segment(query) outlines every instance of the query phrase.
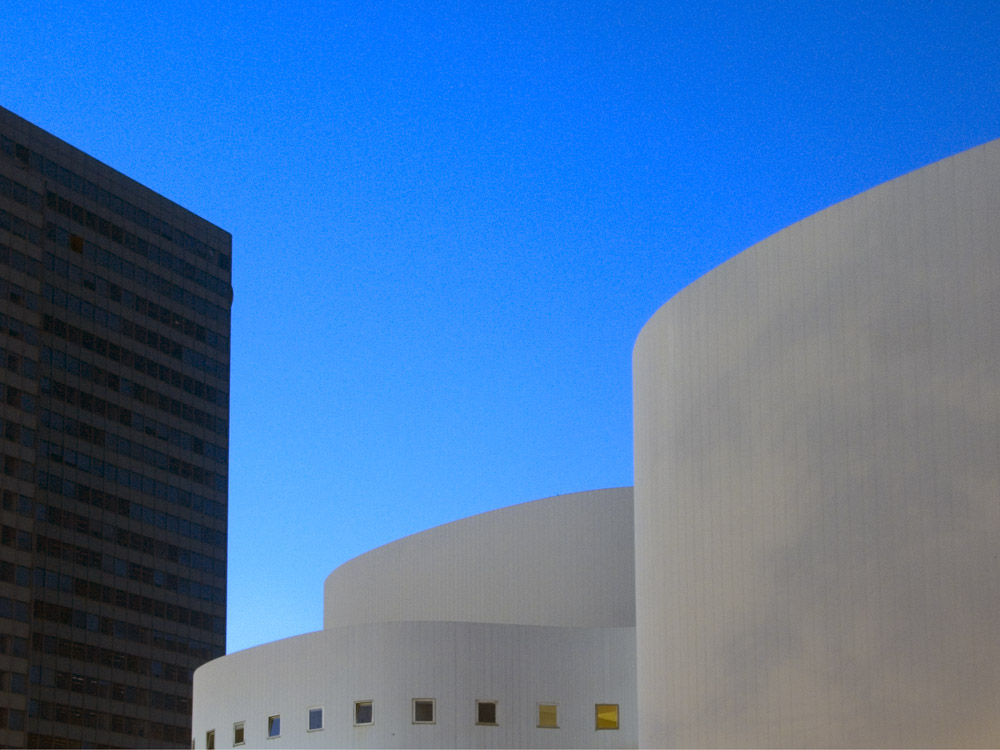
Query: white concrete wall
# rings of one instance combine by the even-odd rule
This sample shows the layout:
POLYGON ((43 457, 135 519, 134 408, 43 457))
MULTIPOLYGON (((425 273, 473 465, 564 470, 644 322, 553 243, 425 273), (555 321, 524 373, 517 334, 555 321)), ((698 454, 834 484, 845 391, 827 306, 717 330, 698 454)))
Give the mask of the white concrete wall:
POLYGON ((635 628, 565 628, 437 622, 412 622, 337 627, 259 646, 212 661, 195 671, 193 733, 198 748, 204 748, 206 731, 215 729, 217 749, 233 747, 233 722, 244 721, 248 748, 370 747, 375 748, 567 748, 636 748, 638 735, 635 693, 635 628), (618 731, 595 730, 595 703, 620 703, 621 727, 618 731), (438 717, 434 725, 415 725, 410 721, 413 698, 434 698, 438 717), (476 726, 475 700, 498 700, 498 726, 476 726), (536 728, 538 702, 557 702, 559 729, 536 728), (369 727, 353 727, 354 701, 374 701, 374 723, 369 727), (307 709, 314 706, 324 706, 325 729, 307 732, 307 709), (268 716, 281 715, 281 737, 266 738, 268 716))
POLYGON ((1000 600, 1000 142, 994 142, 897 179, 799 223, 726 262, 667 303, 642 330, 634 351, 638 681, 642 746, 996 746, 1000 741, 1000 646, 997 639, 1000 600))
POLYGON ((234 653, 208 663, 195 672, 193 723, 196 746, 204 748, 206 731, 216 730, 216 748, 233 747, 233 722, 245 721, 247 747, 275 748, 340 747, 636 747, 638 735, 635 686, 634 569, 631 487, 559 496, 482 514, 394 542, 343 565, 326 580, 325 630, 234 653), (439 717, 435 725, 414 725, 410 718, 413 698, 435 698, 439 717), (620 707, 620 730, 595 730, 595 704, 616 702, 620 707), (475 725, 475 700, 498 700, 498 727, 475 725), (354 728, 352 710, 356 700, 375 701, 375 725, 354 728), (559 729, 537 728, 537 703, 558 703, 559 729), (327 726, 322 732, 307 732, 307 710, 313 706, 324 706, 327 726), (267 718, 278 713, 283 718, 280 738, 267 739, 267 718))
POLYGON ((360 556, 337 568, 325 581, 324 627, 369 622, 436 620, 585 627, 632 626, 635 622, 632 489, 627 487, 570 494, 504 508, 446 524, 391 543, 360 556))

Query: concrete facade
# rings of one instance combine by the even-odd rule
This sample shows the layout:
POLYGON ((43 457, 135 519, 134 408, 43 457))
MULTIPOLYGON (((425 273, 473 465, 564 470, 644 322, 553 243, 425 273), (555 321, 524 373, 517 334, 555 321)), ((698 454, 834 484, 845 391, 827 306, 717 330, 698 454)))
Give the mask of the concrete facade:
POLYGON ((901 177, 806 219, 730 260, 670 300, 643 328, 634 350, 638 690, 642 746, 895 747, 995 746, 1000 738, 1000 650, 995 639, 1000 605, 1000 264, 1000 142, 993 142, 901 177))
POLYGON ((635 687, 634 567, 631 487, 570 494, 509 507, 447 524, 388 544, 341 565, 325 582, 324 630, 241 651, 205 665, 195 673, 194 741, 203 749, 211 732, 217 748, 234 746, 234 725, 243 723, 244 741, 248 747, 547 747, 634 748, 638 741, 635 687), (433 698, 436 712, 433 724, 414 724, 412 701, 433 698), (618 705, 618 729, 596 729, 596 705, 618 705), (496 702, 496 725, 478 725, 476 700, 496 702), (372 701, 373 722, 356 727, 353 716, 355 701, 372 701), (539 703, 556 706, 558 727, 539 727, 539 703), (323 708, 323 729, 309 731, 308 709, 323 708), (268 719, 280 715, 280 736, 268 737, 268 719))
POLYGON ((995 634, 1000 605, 1000 140, 901 177, 808 218, 725 263, 666 303, 641 330, 634 351, 635 492, 625 489, 568 495, 483 514, 400 540, 350 561, 327 578, 324 631, 251 649, 209 663, 195 673, 195 743, 202 748, 210 730, 218 747, 232 747, 234 722, 242 722, 246 745, 272 747, 995 747, 1000 736, 1000 653, 995 634), (610 732, 594 728, 596 703, 620 703, 620 729, 610 732), (413 723, 412 699, 435 698, 438 712, 435 724, 413 723), (538 728, 537 703, 558 703, 559 730, 538 728), (476 700, 497 700, 496 727, 476 724, 476 700), (356 701, 373 700, 374 722, 356 728, 351 714, 356 701), (307 711, 321 705, 329 722, 321 731, 308 731, 307 711), (269 716, 281 715, 281 735, 267 740, 269 716))

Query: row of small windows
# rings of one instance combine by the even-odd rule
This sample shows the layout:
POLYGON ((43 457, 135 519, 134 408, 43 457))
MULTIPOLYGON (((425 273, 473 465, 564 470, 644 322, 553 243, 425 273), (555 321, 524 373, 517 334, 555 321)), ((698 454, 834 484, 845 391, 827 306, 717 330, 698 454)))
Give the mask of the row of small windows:
POLYGON ((19 444, 27 448, 33 448, 35 439, 35 430, 10 419, 4 419, 0 418, 0 433, 5 440, 19 444))
POLYGON ((42 212, 43 208, 43 200, 42 195, 22 184, 3 175, 0 175, 0 198, 7 198, 27 206, 32 210, 38 212, 42 212))
MULTIPOLYGON (((102 570, 124 579, 132 580, 184 596, 212 603, 225 604, 226 596, 223 589, 132 562, 61 540, 36 534, 35 550, 54 558, 74 561, 78 566, 102 570)), ((81 593, 78 589, 79 579, 52 571, 36 568, 36 586, 50 588, 70 593, 81 593)), ((215 618, 195 612, 191 618, 185 615, 184 623, 216 632, 221 632, 223 625, 221 618, 215 618)), ((140 611, 154 613, 154 601, 143 604, 140 611)), ((113 590, 109 589, 101 599, 114 602, 113 590)), ((89 598, 95 598, 95 593, 91 590, 89 598)), ((138 599, 134 608, 141 607, 138 599)), ((156 610, 162 609, 157 605, 156 610)))
POLYGON ((0 383, 0 400, 8 406, 19 410, 29 414, 34 414, 36 410, 36 401, 35 396, 12 386, 0 383))
POLYGON ((9 692, 19 694, 27 694, 27 682, 26 675, 19 673, 9 673, 5 671, 0 671, 0 692, 9 692))
POLYGON ((37 621, 53 622, 135 643, 158 648, 175 653, 185 654, 206 660, 211 659, 216 648, 214 644, 103 616, 90 612, 36 599, 33 603, 32 617, 37 621))
POLYGON ((41 264, 38 260, 31 258, 16 250, 10 248, 6 245, 0 242, 0 263, 25 274, 33 278, 39 279, 41 276, 41 264))
MULTIPOLYGON (((225 633, 225 619, 171 603, 38 567, 31 569, 4 561, 0 565, 0 580, 22 586, 31 586, 33 577, 36 590, 46 588, 125 608, 214 633, 225 633)), ((213 587, 122 560, 60 540, 35 535, 34 550, 50 557, 71 560, 79 567, 88 567, 112 573, 124 579, 133 580, 204 601, 219 603, 225 603, 225 593, 213 587)), ((3 525, 0 529, 2 545, 28 551, 32 550, 31 533, 3 525)))
POLYGON ((39 299, 37 295, 6 279, 0 279, 0 299, 4 299, 33 311, 38 309, 39 303, 39 299))
MULTIPOLYGON (((29 673, 31 683, 79 694, 91 695, 120 702, 186 714, 191 710, 191 700, 189 695, 181 695, 129 685, 87 675, 44 668, 36 665, 31 667, 29 673)), ((29 709, 29 716, 38 715, 29 709)))
POLYGON ((61 508, 37 503, 27 496, 4 490, 2 496, 2 509, 57 527, 68 529, 94 538, 108 541, 124 548, 144 553, 223 578, 228 570, 226 560, 202 554, 189 549, 122 528, 61 508))
MULTIPOLYGON (((28 705, 28 713, 29 717, 112 732, 154 740, 165 740, 172 743, 183 743, 188 734, 188 728, 184 726, 152 722, 137 718, 108 712, 95 711, 65 704, 31 700, 28 705)), ((58 745, 53 738, 40 735, 29 735, 27 747, 51 748, 58 745)))
MULTIPOLYGON (((595 705, 594 722, 595 730, 619 730, 619 704, 602 703, 595 705)), ((416 725, 437 724, 436 700, 431 698, 417 698, 412 701, 411 722, 416 725)), ((498 700, 475 700, 475 724, 482 726, 499 726, 498 715, 498 700)), ((372 726, 375 722, 374 701, 363 700, 354 702, 353 726, 360 727, 372 726)), ((558 703, 537 703, 537 728, 558 729, 558 703)), ((306 730, 312 732, 324 729, 324 707, 311 707, 307 709, 306 730)), ((281 737, 281 714, 267 717, 265 738, 272 739, 281 737)), ((233 746, 243 745, 247 742, 246 721, 240 721, 233 724, 233 746)), ((216 735, 214 729, 207 731, 205 737, 205 749, 212 750, 216 747, 216 735)), ((197 746, 193 740, 192 747, 197 746)))
MULTIPOLYGON (((33 569, 34 586, 38 589, 49 588, 96 601, 113 605, 215 633, 225 633, 224 619, 196 610, 138 594, 132 593, 96 582, 37 567, 33 569)), ((28 568, 0 562, 0 580, 8 581, 8 574, 18 585, 31 586, 31 577, 28 568)), ((43 552, 52 556, 54 544, 67 544, 62 541, 38 537, 36 541, 43 552)), ((137 574, 142 571, 129 569, 126 577, 131 580, 142 580, 137 574)), ((87 560, 77 561, 81 567, 92 567, 100 569, 100 565, 87 565, 87 560)), ((88 551, 99 557, 101 553, 88 551)), ((138 568, 146 567, 133 564, 138 568)))
MULTIPOLYGON (((179 361, 221 379, 227 378, 229 370, 228 365, 198 352, 177 342, 96 305, 90 303, 57 287, 45 283, 43 287, 43 298, 54 306, 67 310, 112 332, 119 333, 179 361)), ((114 359, 110 352, 97 352, 114 359)), ((108 348, 116 346, 109 342, 108 348)))
POLYGON ((42 297, 53 305, 67 310, 110 331, 122 334, 197 369, 223 379, 228 377, 228 365, 202 354, 167 337, 91 303, 50 284, 44 284, 42 297))
MULTIPOLYGON (((118 483, 149 494, 158 494, 156 488, 158 481, 140 473, 128 470, 84 453, 45 441, 39 441, 38 455, 53 462, 75 467, 83 471, 118 483)), ((221 492, 225 492, 227 488, 227 476, 171 458, 167 467, 162 467, 156 462, 147 462, 155 467, 221 492)), ((132 456, 145 461, 146 451, 140 456, 132 456)))
POLYGON ((140 433, 160 440, 187 451, 227 464, 228 454, 225 448, 142 415, 86 393, 82 393, 71 387, 43 376, 40 382, 40 391, 56 399, 133 429, 140 433))
POLYGON ((38 345, 38 339, 37 332, 35 328, 22 321, 4 314, 0 313, 0 333, 5 334, 15 339, 19 339, 24 341, 30 345, 38 345))
MULTIPOLYGON (((223 589, 169 573, 58 539, 17 529, 6 525, 0 525, 0 545, 26 551, 34 551, 55 559, 71 561, 78 567, 99 570, 116 576, 211 603, 224 604, 227 597, 223 589)), ((34 586, 39 589, 46 588, 120 606, 217 633, 224 633, 224 619, 199 611, 106 586, 36 566, 34 570, 34 586)), ((0 580, 8 580, 24 586, 29 586, 28 568, 4 562, 0 564, 0 580)))
POLYGON ((126 309, 140 313, 196 340, 222 352, 229 352, 229 338, 146 298, 92 273, 50 253, 46 253, 44 258, 46 269, 111 301, 122 304, 126 309))
MULTIPOLYGON (((140 265, 134 264, 118 255, 75 234, 57 224, 50 222, 46 226, 46 237, 58 247, 80 254, 98 265, 151 290, 164 299, 169 299, 194 311, 214 321, 229 324, 230 314, 228 307, 220 306, 178 285, 140 265)), ((64 261, 56 261, 52 270, 60 271, 58 267, 64 261)))
MULTIPOLYGON (((95 426, 85 421, 77 420, 42 408, 39 412, 40 423, 44 426, 104 448, 113 453, 123 455, 186 478, 195 476, 200 469, 192 464, 170 456, 149 446, 95 426)), ((226 456, 221 448, 177 430, 162 425, 164 440, 176 446, 227 466, 226 456)), ((149 431, 150 437, 158 437, 156 429, 160 425, 150 419, 149 431)))
MULTIPOLYGON (((226 532, 218 530, 142 505, 137 502, 51 474, 39 471, 37 484, 40 489, 72 498, 89 505, 101 507, 124 516, 222 549, 226 547, 226 532)), ((188 499, 195 497, 189 493, 185 493, 188 499)))
MULTIPOLYGON (((152 659, 99 646, 36 632, 32 636, 31 647, 34 652, 52 656, 64 657, 79 663, 87 663, 131 672, 140 676, 150 676, 157 679, 189 686, 193 678, 193 671, 190 667, 152 659)), ((11 645, 11 651, 14 656, 27 656, 25 639, 13 638, 11 645)), ((0 653, 6 653, 4 636, 0 636, 0 653)), ((212 658, 223 655, 225 649, 218 646, 212 658)))
MULTIPOLYGON (((183 249, 194 253, 204 259, 209 260, 218 252, 205 243, 141 209, 70 170, 0 133, 0 152, 11 158, 15 158, 23 165, 58 182, 64 186, 157 235, 173 242, 183 249)), ((223 265, 224 254, 219 253, 219 266, 228 271, 227 265, 223 265)))
MULTIPOLYGON (((164 249, 126 230, 122 227, 97 215, 51 191, 47 191, 46 200, 48 207, 78 223, 119 244, 171 271, 221 296, 227 296, 230 290, 229 285, 225 280, 212 275, 164 249)), ((220 254, 220 267, 227 271, 229 264, 228 259, 220 254)))
POLYGON ((15 374, 19 374, 27 378, 34 380, 37 376, 37 362, 34 360, 6 349, 0 346, 0 366, 15 374))
MULTIPOLYGON (((69 342, 83 347, 124 366, 157 379, 167 384, 183 389, 190 394, 220 406, 226 406, 228 397, 226 393, 170 367, 138 354, 83 329, 47 315, 42 315, 43 330, 69 342)), ((69 356, 61 353, 53 353, 53 359, 69 356)), ((41 360, 45 363, 44 355, 41 360)), ((33 335, 33 329, 29 329, 33 335)))
POLYGON ((43 234, 41 228, 19 217, 4 210, 0 209, 0 228, 7 231, 16 236, 20 237, 37 246, 41 247, 43 234))
MULTIPOLYGON (((128 396, 139 402, 223 436, 228 436, 228 421, 205 412, 153 389, 139 384, 62 352, 57 352, 47 347, 41 347, 41 362, 49 365, 113 391, 128 396)), ((109 418, 122 420, 119 414, 112 415, 112 406, 95 397, 92 408, 86 404, 90 396, 69 386, 65 386, 65 395, 61 395, 54 384, 52 393, 68 403, 73 404, 102 415, 102 410, 106 411, 109 418)), ((43 388, 47 387, 47 379, 42 377, 41 384, 43 388)), ((186 379, 184 385, 186 391, 188 384, 186 379)))

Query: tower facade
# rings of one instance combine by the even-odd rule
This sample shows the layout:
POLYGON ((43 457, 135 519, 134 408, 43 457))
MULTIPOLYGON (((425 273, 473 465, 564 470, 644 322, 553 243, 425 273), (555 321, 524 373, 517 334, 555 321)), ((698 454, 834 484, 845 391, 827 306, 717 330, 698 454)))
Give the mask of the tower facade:
POLYGON ((225 652, 229 361, 231 286, 231 235, 7 111, 0 108, 0 488, 0 745, 17 747, 188 746, 190 739, 192 670, 225 652))

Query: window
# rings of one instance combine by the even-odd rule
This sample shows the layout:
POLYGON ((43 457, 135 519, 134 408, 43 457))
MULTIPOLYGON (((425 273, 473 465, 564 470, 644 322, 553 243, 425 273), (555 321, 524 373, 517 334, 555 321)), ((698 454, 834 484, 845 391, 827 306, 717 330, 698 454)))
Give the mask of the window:
POLYGON ((595 709, 595 729, 600 730, 615 730, 619 729, 619 704, 596 704, 595 709))
POLYGON ((435 703, 434 699, 413 699, 413 717, 412 722, 415 724, 431 724, 435 723, 435 703))
POLYGON ((267 738, 280 737, 280 715, 274 715, 269 717, 268 716, 267 731, 267 738))
POLYGON ((370 725, 373 724, 373 701, 357 701, 354 705, 354 726, 370 725))
POLYGON ((557 704, 549 703, 538 703, 538 721, 537 726, 540 728, 558 728, 557 713, 557 704))
POLYGON ((215 750, 215 733, 214 729, 206 732, 205 744, 206 750, 215 750))
POLYGON ((323 707, 313 707, 308 709, 308 724, 307 722, 308 731, 316 731, 324 729, 323 720, 323 707))
POLYGON ((476 700, 476 724, 480 725, 497 726, 497 701, 492 701, 476 700))
POLYGON ((245 740, 244 722, 238 722, 234 724, 233 733, 233 746, 244 744, 245 740))

